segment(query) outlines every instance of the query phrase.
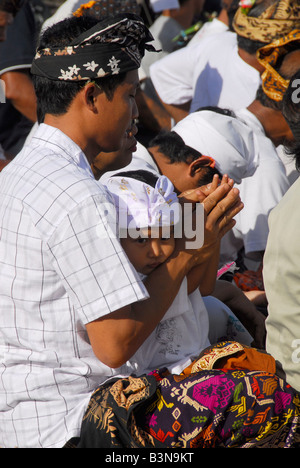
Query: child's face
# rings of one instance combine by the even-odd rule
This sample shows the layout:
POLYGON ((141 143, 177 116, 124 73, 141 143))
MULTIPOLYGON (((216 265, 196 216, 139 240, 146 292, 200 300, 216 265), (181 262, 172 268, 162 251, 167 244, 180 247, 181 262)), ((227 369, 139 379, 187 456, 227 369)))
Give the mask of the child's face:
POLYGON ((151 236, 151 229, 148 229, 147 237, 144 235, 136 239, 129 236, 121 239, 121 243, 130 261, 138 272, 147 275, 149 274, 169 257, 173 253, 175 246, 175 242, 173 229, 171 228, 167 237, 162 237, 165 235, 161 229, 156 233, 155 237, 151 236))

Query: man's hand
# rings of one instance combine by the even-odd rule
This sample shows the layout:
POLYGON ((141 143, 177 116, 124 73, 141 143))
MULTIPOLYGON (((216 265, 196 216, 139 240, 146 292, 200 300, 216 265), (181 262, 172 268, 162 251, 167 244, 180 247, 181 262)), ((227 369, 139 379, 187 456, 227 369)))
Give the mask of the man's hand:
POLYGON ((182 205, 186 203, 193 203, 194 209, 197 203, 202 203, 204 210, 204 245, 207 247, 213 247, 235 224, 234 216, 240 212, 244 206, 240 199, 239 190, 233 187, 234 181, 225 175, 220 182, 218 175, 215 175, 212 183, 194 190, 186 191, 178 197, 182 205))

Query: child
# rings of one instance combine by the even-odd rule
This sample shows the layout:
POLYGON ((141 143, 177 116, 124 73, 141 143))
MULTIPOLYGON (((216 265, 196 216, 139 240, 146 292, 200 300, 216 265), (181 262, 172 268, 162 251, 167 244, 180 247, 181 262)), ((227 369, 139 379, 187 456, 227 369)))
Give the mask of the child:
MULTIPOLYGON (((130 261, 138 272, 144 277, 148 275, 172 254, 175 246, 174 227, 179 220, 180 210, 177 196, 174 192, 172 183, 164 176, 158 177, 152 173, 145 171, 132 171, 117 174, 109 178, 106 182, 107 187, 113 196, 119 217, 119 232, 122 245, 130 261)), ((188 276, 183 281, 177 296, 161 321, 155 329, 126 365, 130 368, 131 372, 140 375, 156 368, 167 367, 173 373, 179 373, 193 361, 205 347, 210 345, 209 334, 210 322, 208 313, 198 287, 189 295, 188 290, 188 276)), ((227 307, 214 298, 216 307, 214 321, 216 326, 212 326, 218 333, 223 326, 224 339, 229 326, 234 327, 233 315, 227 307)), ((239 323, 238 329, 245 340, 247 333, 243 326, 239 323)), ((237 334, 233 337, 237 340, 237 334)))

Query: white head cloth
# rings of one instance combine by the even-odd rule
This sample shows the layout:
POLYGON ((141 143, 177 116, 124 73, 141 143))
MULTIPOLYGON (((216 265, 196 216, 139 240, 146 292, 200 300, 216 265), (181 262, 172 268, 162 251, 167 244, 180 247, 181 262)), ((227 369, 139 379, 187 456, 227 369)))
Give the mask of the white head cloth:
POLYGON ((176 124, 172 130, 182 137, 185 144, 197 150, 205 156, 209 156, 215 160, 215 166, 222 175, 226 174, 239 184, 243 178, 252 176, 259 163, 258 141, 252 129, 236 118, 210 111, 203 110, 194 112, 176 124))
POLYGON ((173 185, 166 176, 160 176, 156 183, 155 188, 143 182, 130 177, 119 176, 115 176, 108 179, 105 183, 109 191, 113 196, 118 214, 119 224, 119 229, 134 229, 166 227, 177 224, 180 214, 180 206, 173 185))
POLYGON ((178 0, 150 0, 150 4, 154 12, 157 13, 162 11, 166 9, 179 9, 180 5, 178 0))

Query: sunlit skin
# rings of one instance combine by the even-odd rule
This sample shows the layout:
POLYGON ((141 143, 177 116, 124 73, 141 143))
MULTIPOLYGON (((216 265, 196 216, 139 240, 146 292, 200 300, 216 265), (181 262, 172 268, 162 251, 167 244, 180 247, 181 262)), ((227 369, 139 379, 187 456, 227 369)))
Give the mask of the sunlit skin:
POLYGON ((168 259, 175 249, 175 241, 173 228, 167 229, 167 234, 161 229, 157 229, 154 231, 149 228, 142 232, 142 235, 137 238, 131 237, 129 231, 127 237, 121 238, 121 244, 125 251, 130 261, 138 272, 148 276, 151 272, 168 259))
POLYGON ((100 152, 107 152, 118 151, 122 146, 124 139, 128 133, 132 128, 132 121, 138 117, 138 112, 135 97, 139 84, 138 74, 137 70, 132 70, 127 73, 123 82, 116 88, 112 99, 108 99, 104 92, 93 82, 89 82, 74 98, 69 108, 67 113, 60 115, 46 114, 44 123, 60 129, 80 147, 91 165, 100 152))
POLYGON ((131 163, 132 158, 132 154, 136 151, 137 147, 137 142, 135 136, 138 131, 135 120, 133 120, 131 128, 128 129, 122 140, 121 149, 117 151, 108 153, 104 152, 99 153, 94 159, 91 167, 93 171, 94 175, 97 180, 107 171, 113 171, 122 168, 126 166, 131 163))

